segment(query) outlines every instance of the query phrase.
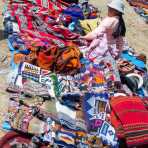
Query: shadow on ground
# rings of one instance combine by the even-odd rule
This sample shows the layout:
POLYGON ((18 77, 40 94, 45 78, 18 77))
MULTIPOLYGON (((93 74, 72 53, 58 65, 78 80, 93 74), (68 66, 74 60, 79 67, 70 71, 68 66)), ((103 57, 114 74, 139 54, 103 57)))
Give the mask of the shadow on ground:
POLYGON ((0 41, 6 39, 6 37, 4 35, 4 31, 0 29, 0 41))

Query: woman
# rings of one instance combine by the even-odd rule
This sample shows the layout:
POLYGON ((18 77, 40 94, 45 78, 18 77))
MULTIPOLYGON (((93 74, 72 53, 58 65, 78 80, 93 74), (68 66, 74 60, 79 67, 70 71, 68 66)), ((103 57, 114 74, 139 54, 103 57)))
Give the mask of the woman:
POLYGON ((89 59, 95 61, 96 58, 97 60, 100 56, 104 56, 106 53, 110 52, 113 57, 116 58, 119 56, 123 48, 123 37, 125 36, 126 30, 125 24, 123 19, 122 16, 124 13, 124 5, 122 1, 123 0, 113 0, 112 2, 108 4, 108 15, 100 24, 95 30, 82 37, 82 38, 88 40, 86 41, 91 41, 89 48, 87 50, 86 57, 87 55, 89 59))

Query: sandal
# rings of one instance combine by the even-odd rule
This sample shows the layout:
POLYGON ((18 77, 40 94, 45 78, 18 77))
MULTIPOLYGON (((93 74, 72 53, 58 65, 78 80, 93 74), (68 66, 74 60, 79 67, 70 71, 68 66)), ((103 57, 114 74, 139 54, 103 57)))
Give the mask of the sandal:
POLYGON ((120 59, 117 61, 117 65, 120 73, 124 75, 134 72, 135 68, 135 66, 129 62, 125 60, 120 59))
POLYGON ((143 61, 146 65, 147 58, 145 54, 142 53, 136 56, 138 60, 143 61))
POLYGON ((7 89, 6 90, 7 92, 14 93, 21 93, 22 89, 21 91, 21 88, 13 83, 10 83, 7 89))

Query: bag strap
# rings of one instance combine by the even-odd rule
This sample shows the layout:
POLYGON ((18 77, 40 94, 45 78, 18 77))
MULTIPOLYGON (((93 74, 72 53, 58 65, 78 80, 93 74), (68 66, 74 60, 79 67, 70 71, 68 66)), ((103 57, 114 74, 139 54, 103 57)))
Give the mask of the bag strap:
POLYGON ((91 26, 87 23, 87 25, 90 30, 91 32, 92 30, 91 26))

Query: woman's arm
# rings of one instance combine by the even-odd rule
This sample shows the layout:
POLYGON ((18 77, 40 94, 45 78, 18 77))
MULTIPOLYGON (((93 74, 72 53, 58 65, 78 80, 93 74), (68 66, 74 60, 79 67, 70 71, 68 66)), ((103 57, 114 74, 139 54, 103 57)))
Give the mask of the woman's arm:
POLYGON ((123 37, 118 37, 116 40, 116 46, 120 53, 121 52, 123 51, 125 42, 123 37))
POLYGON ((102 20, 100 24, 96 29, 84 36, 81 38, 88 40, 89 41, 103 36, 107 28, 109 28, 111 26, 112 22, 109 18, 110 17, 107 17, 103 20, 102 20))
POLYGON ((87 40, 90 41, 96 38, 97 37, 96 34, 96 29, 94 30, 91 32, 90 31, 87 35, 80 37, 87 40))

